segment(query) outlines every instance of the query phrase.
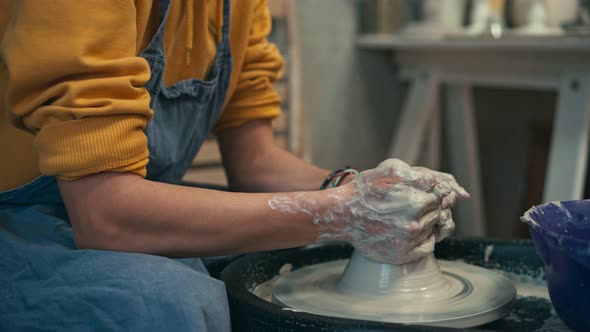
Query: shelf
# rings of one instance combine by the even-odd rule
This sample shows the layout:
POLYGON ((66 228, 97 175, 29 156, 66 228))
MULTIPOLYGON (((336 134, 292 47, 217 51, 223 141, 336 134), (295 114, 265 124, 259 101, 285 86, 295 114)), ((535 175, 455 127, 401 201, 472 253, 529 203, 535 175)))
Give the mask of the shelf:
POLYGON ((363 49, 379 50, 412 49, 416 50, 421 49, 449 50, 470 49, 483 50, 481 49, 506 50, 541 51, 564 52, 590 52, 590 38, 573 37, 541 36, 537 37, 529 36, 508 35, 499 39, 494 39, 489 37, 449 36, 441 38, 414 38, 401 36, 381 35, 373 35, 368 34, 357 37, 357 45, 363 49))

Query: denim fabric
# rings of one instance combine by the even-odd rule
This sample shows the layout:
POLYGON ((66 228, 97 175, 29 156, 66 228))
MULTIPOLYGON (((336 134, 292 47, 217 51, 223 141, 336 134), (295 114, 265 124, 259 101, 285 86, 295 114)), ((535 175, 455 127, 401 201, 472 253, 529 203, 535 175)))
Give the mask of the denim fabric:
MULTIPOLYGON (((222 29, 222 40, 217 47, 217 56, 206 80, 186 80, 177 82, 171 86, 164 86, 163 75, 165 64, 165 58, 163 50, 163 36, 164 24, 160 26, 158 31, 146 49, 141 54, 150 64, 152 75, 146 86, 151 96, 151 107, 154 111, 154 116, 146 128, 150 156, 147 178, 156 181, 171 183, 179 183, 182 177, 190 165, 198 150, 218 119, 222 109, 230 79, 232 62, 229 45, 229 3, 224 3, 224 25, 222 29)), ((162 5, 167 6, 168 0, 162 0, 162 5)), ((167 17, 167 10, 163 15, 164 22, 167 17)))
MULTIPOLYGON (((226 331, 230 329, 229 311, 224 286, 221 282, 210 277, 200 258, 182 259, 176 260, 152 255, 94 250, 76 250, 71 226, 55 178, 43 176, 28 184, 0 194, 0 312, 0 331, 226 331)), ((146 87, 150 94, 154 116, 145 130, 150 154, 147 178, 154 181, 178 184, 220 114, 229 83, 232 66, 229 45, 229 0, 224 1, 224 25, 222 29, 222 41, 218 44, 215 62, 205 80, 184 80, 169 86, 164 86, 163 73, 166 63, 163 48, 163 34, 171 0, 160 0, 161 25, 149 45, 140 55, 148 61, 152 74, 146 87)))

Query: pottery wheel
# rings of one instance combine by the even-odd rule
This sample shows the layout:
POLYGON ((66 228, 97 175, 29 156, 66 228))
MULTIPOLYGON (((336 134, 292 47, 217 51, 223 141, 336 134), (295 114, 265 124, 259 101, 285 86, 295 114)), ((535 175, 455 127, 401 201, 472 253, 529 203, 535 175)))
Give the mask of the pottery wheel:
POLYGON ((281 277, 274 286, 272 302, 299 311, 328 316, 399 323, 465 328, 480 325, 498 319, 509 312, 516 295, 516 290, 511 281, 499 274, 483 268, 463 263, 437 260, 431 255, 409 264, 398 266, 383 264, 368 259, 355 252, 350 260, 340 260, 303 267, 281 277))

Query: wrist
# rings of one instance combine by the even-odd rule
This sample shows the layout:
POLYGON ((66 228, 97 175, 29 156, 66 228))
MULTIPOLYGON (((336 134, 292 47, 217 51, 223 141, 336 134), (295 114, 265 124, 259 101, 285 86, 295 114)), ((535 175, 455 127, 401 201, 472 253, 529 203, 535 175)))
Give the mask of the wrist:
POLYGON ((352 173, 348 173, 344 176, 342 177, 337 186, 343 186, 354 181, 359 174, 358 175, 358 171, 356 174, 352 173))
POLYGON ((359 173, 359 171, 355 169, 348 166, 346 166, 343 168, 337 169, 331 172, 325 179, 319 189, 322 190, 329 188, 334 188, 339 186, 343 184, 351 182, 359 173))
POLYGON ((334 188, 330 188, 316 192, 322 196, 318 201, 317 217, 315 223, 318 227, 319 236, 317 240, 324 241, 348 241, 347 233, 348 221, 351 212, 348 204, 352 199, 356 191, 356 187, 354 183, 348 183, 334 188))

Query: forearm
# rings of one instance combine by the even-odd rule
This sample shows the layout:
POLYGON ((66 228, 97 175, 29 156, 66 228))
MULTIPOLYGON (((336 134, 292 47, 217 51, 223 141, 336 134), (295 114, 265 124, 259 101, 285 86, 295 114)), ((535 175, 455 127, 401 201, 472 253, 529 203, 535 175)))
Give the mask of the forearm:
POLYGON ((270 192, 283 191, 306 191, 319 190, 322 183, 330 171, 318 167, 310 164, 304 161, 293 154, 275 145, 267 150, 265 156, 250 164, 250 171, 243 167, 241 171, 247 171, 247 174, 235 178, 232 185, 237 189, 246 189, 249 191, 270 192))
POLYGON ((269 208, 267 203, 273 194, 250 194, 232 193, 184 187, 153 182, 131 174, 106 173, 88 177, 72 182, 59 182, 74 229, 76 241, 79 247, 158 254, 177 257, 218 255, 284 248, 314 243, 318 235, 317 227, 312 222, 312 217, 303 213, 291 214, 278 213, 269 208))
POLYGON ((329 171, 312 165, 300 159, 296 156, 278 146, 274 141, 272 129, 269 120, 259 120, 251 122, 240 127, 227 129, 220 133, 219 138, 222 153, 231 188, 236 191, 250 191, 266 192, 289 191, 301 191, 318 190, 329 171))

